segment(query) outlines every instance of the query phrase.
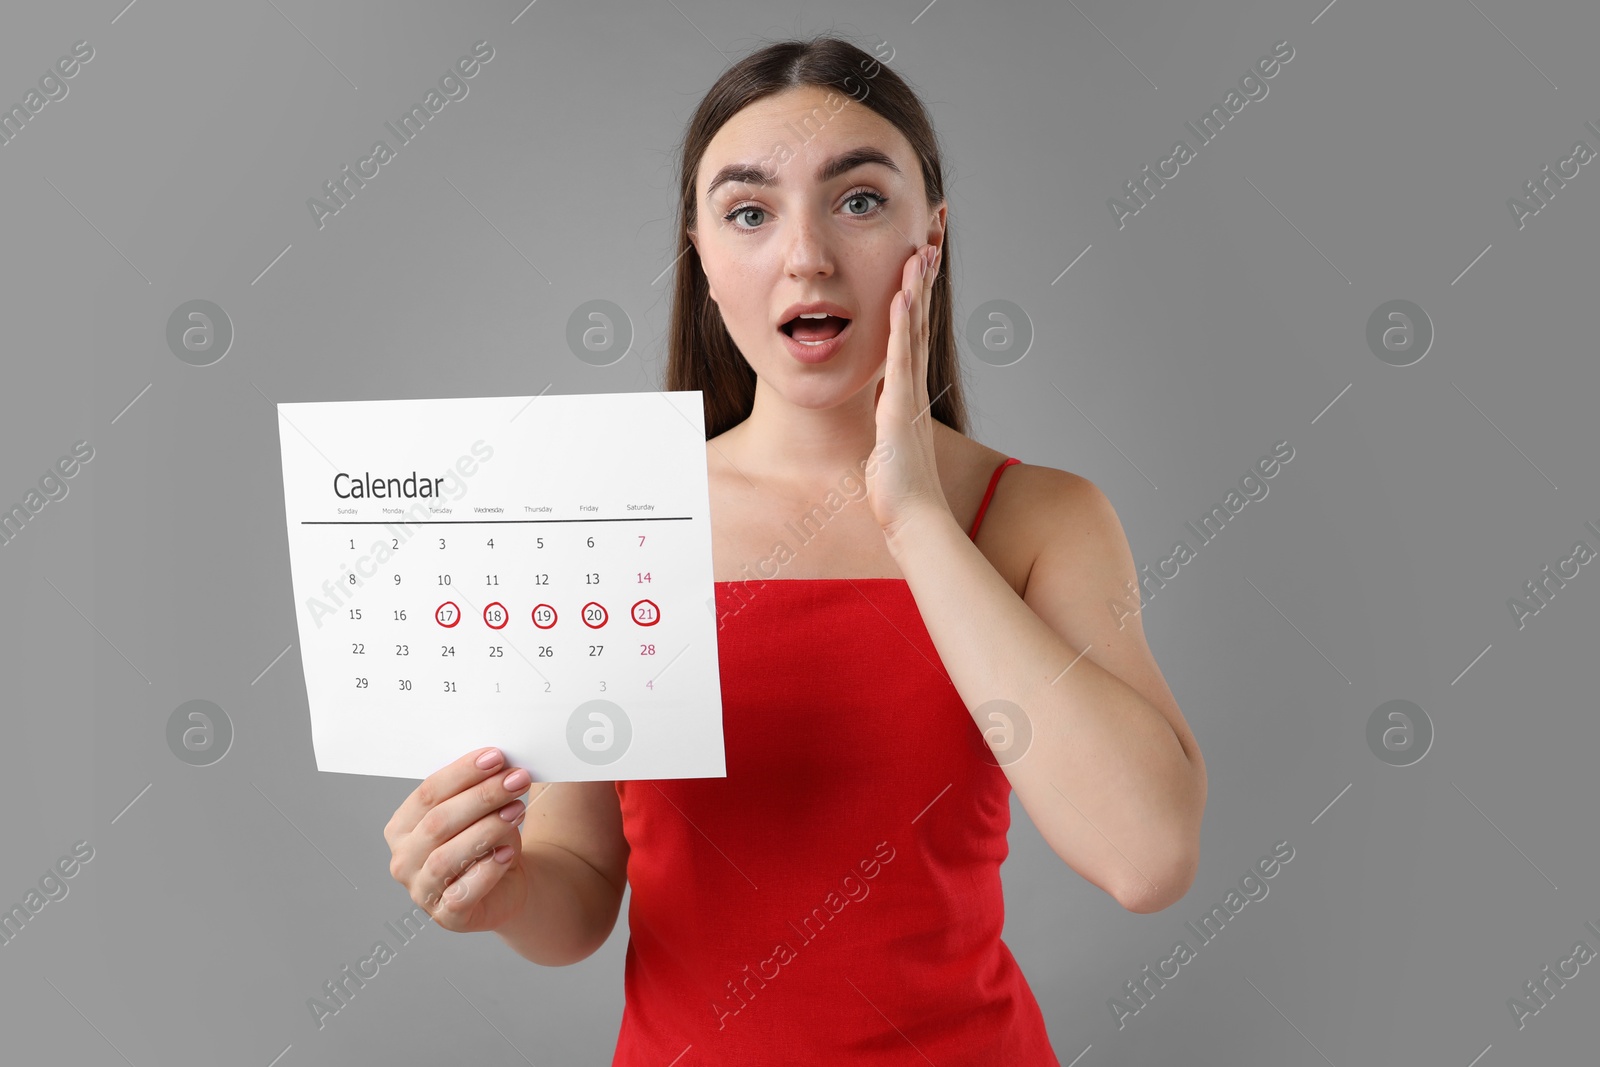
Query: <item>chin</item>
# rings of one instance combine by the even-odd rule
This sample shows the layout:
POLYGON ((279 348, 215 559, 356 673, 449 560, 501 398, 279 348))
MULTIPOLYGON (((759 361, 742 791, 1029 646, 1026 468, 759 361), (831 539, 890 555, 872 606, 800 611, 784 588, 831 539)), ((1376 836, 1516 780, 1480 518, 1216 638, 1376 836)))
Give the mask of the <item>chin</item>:
POLYGON ((764 383, 787 402, 797 407, 814 410, 823 410, 839 406, 865 391, 870 396, 875 389, 881 365, 870 368, 849 365, 836 359, 823 364, 805 365, 789 361, 787 365, 780 363, 757 369, 757 373, 764 383))

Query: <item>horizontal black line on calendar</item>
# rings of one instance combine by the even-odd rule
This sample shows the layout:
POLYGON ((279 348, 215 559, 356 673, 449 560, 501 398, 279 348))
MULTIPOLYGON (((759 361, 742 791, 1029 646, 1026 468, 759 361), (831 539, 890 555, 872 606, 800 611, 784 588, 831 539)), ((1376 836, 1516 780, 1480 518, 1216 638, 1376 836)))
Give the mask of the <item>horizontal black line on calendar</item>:
MULTIPOLYGON (((564 519, 553 518, 543 519, 436 519, 411 521, 404 524, 409 526, 443 524, 564 523, 583 522, 635 522, 690 521, 694 516, 626 516, 622 517, 591 517, 564 519)), ((393 520, 302 520, 301 525, 333 524, 352 525, 389 525, 393 520)))

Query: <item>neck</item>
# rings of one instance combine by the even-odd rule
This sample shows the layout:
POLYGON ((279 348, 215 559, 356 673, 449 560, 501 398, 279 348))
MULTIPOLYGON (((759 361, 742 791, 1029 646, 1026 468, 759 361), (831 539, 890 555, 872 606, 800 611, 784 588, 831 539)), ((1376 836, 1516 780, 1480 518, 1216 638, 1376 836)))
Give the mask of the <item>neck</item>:
POLYGON ((846 470, 857 471, 876 444, 875 399, 878 384, 876 378, 854 396, 832 407, 817 409, 793 404, 758 379, 751 415, 727 434, 731 448, 722 449, 730 461, 753 477, 758 475, 786 482, 832 483, 846 470))

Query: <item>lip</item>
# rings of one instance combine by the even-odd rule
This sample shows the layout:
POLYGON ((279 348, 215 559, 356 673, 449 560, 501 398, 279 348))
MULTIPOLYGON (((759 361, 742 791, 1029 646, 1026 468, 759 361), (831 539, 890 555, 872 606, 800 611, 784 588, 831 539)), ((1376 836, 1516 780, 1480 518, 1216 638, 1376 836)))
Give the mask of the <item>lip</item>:
POLYGON ((823 342, 813 345, 804 344, 780 330, 776 330, 791 356, 799 362, 808 363, 821 363, 832 357, 843 345, 850 335, 850 331, 855 324, 852 318, 837 335, 823 342))
POLYGON ((775 327, 791 356, 801 363, 820 363, 832 357, 842 346, 854 325, 855 315, 840 305, 825 300, 793 304, 782 312, 775 327), (847 320, 846 326, 834 337, 820 344, 810 345, 802 343, 791 337, 781 329, 782 325, 800 315, 820 313, 847 320))
POLYGON ((797 303, 792 305, 783 312, 777 320, 775 327, 780 327, 785 323, 802 314, 812 314, 820 312, 832 316, 852 320, 856 317, 852 312, 839 305, 825 301, 814 301, 805 303, 797 303))

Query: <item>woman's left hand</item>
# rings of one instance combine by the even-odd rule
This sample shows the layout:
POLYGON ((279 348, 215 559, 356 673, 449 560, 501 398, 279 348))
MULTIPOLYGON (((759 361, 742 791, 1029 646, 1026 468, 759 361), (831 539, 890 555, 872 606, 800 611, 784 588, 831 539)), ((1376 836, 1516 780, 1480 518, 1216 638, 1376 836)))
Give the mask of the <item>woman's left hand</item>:
POLYGON ((903 286, 890 302, 890 332, 884 378, 879 382, 876 400, 876 455, 886 456, 867 479, 869 507, 889 539, 910 522, 928 514, 951 514, 939 478, 935 456, 933 419, 928 395, 929 317, 932 290, 941 260, 941 249, 925 245, 906 262, 902 275, 903 286), (928 252, 932 267, 923 268, 923 252, 928 252))

